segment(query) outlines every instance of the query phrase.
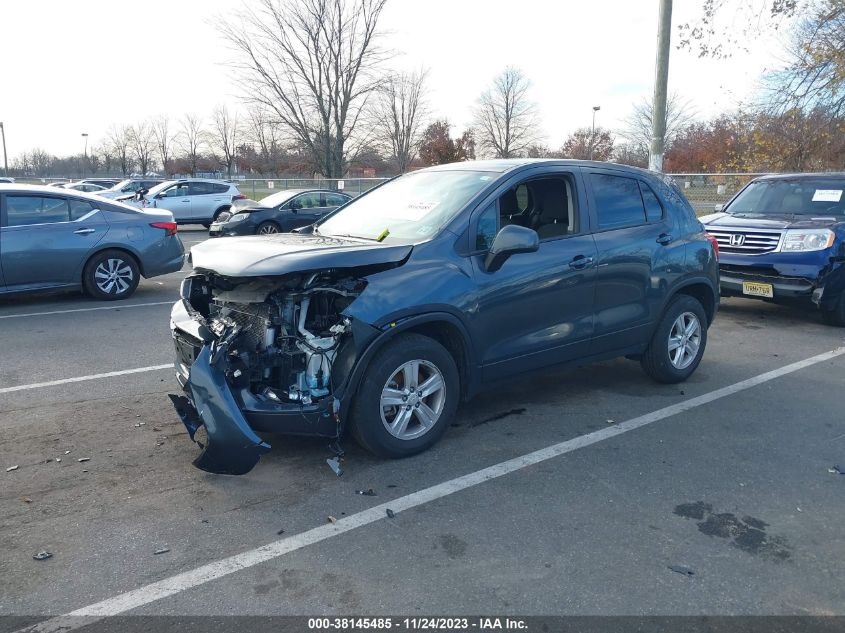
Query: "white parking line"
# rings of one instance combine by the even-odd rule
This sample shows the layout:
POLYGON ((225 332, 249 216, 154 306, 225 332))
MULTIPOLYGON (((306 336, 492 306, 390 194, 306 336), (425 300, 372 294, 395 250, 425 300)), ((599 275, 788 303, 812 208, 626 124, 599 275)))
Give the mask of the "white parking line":
POLYGON ((323 525, 143 586, 20 630, 32 633, 55 633, 85 626, 104 617, 118 615, 271 560, 308 546, 384 519, 388 508, 398 513, 450 495, 511 473, 631 431, 773 380, 786 375, 845 354, 845 346, 756 376, 734 384, 591 433, 562 442, 395 499, 341 519, 337 523, 323 525))
POLYGON ((173 362, 166 364, 123 370, 115 371, 92 375, 82 376, 37 383, 0 388, 0 394, 60 385, 93 380, 120 376, 174 368, 173 362))
POLYGON ((108 310, 135 308, 164 305, 171 305, 177 300, 174 299, 169 301, 153 302, 138 304, 121 305, 119 304, 105 306, 86 308, 60 310, 19 314, 0 315, 0 319, 7 319, 29 317, 71 313, 108 310))

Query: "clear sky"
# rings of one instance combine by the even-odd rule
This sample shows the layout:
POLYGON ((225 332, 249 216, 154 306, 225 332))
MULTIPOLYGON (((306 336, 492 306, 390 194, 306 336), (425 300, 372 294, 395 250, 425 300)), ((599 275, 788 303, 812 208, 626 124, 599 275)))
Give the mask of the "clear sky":
MULTIPOLYGON (((90 133, 90 143, 95 146, 112 123, 131 123, 166 112, 175 119, 188 112, 207 117, 217 103, 239 108, 238 93, 246 89, 233 80, 225 63, 232 55, 214 27, 215 16, 229 15, 244 0, 25 0, 5 1, 0 11, 0 57, 3 61, 0 118, 5 123, 9 158, 37 145, 57 155, 82 152, 82 132, 90 133)), ((474 101, 495 75, 509 65, 519 66, 532 81, 532 98, 539 104, 547 145, 558 148, 573 129, 590 125, 593 104, 602 106, 596 123, 615 130, 637 100, 652 94, 658 0, 390 0, 383 16, 384 45, 398 53, 389 63, 397 69, 430 68, 430 103, 433 114, 447 117, 458 129, 469 124, 474 101)), ((754 42, 750 53, 738 53, 729 61, 704 60, 673 47, 670 69, 670 90, 691 101, 701 118, 732 107, 752 94, 764 69, 776 67, 779 44, 774 36, 754 42)), ((677 40, 677 25, 694 19, 701 7, 698 0, 675 0, 673 35, 677 40)))

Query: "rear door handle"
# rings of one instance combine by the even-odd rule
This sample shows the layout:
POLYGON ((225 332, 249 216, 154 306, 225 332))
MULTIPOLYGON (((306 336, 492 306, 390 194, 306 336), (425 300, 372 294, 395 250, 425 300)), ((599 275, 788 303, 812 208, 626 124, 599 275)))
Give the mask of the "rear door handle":
POLYGON ((668 245, 672 240, 673 239, 671 235, 666 233, 661 233, 656 240, 658 244, 664 245, 668 245))
POLYGON ((81 235, 86 235, 95 232, 96 229, 90 228, 83 228, 74 231, 74 234, 81 235))
POLYGON ((593 257, 587 257, 580 255, 573 258, 569 263, 569 267, 575 269, 582 269, 587 267, 593 263, 594 259, 593 257))

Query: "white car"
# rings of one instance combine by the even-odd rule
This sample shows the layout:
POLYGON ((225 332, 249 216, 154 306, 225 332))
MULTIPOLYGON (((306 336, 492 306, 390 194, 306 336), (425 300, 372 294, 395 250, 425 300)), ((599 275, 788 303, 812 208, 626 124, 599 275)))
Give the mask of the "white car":
POLYGON ((151 189, 164 182, 164 179, 158 178, 147 178, 137 179, 131 178, 122 181, 105 191, 97 192, 100 196, 111 199, 123 198, 126 196, 130 196, 140 189, 151 189))
POLYGON ((118 201, 124 201, 137 206, 166 209, 172 212, 176 221, 180 223, 202 224, 208 227, 216 220, 219 214, 230 209, 233 200, 245 198, 234 184, 218 180, 198 179, 187 179, 166 181, 150 189, 140 201, 137 195, 123 196, 117 198, 118 201))

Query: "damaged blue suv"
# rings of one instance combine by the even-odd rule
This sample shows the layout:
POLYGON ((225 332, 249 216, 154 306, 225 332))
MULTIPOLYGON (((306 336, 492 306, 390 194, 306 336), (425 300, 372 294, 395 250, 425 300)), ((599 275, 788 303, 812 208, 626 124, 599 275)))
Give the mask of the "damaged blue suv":
POLYGON ((192 274, 185 279, 171 316, 178 380, 186 395, 172 397, 192 437, 203 449, 194 464, 207 472, 246 474, 271 447, 259 434, 273 432, 338 438, 348 429, 362 446, 381 456, 403 457, 431 447, 449 427, 460 401, 527 372, 624 356, 639 361, 649 376, 665 384, 686 380, 699 365, 719 300, 717 248, 676 186, 656 173, 605 163, 528 159, 469 162, 432 167, 394 178, 297 233, 210 240, 191 249, 192 274))
POLYGON ((845 188, 845 174, 788 174, 767 176, 753 180, 724 207, 717 207, 717 213, 700 218, 708 232, 718 239, 720 254, 721 290, 722 296, 743 296, 778 302, 799 302, 816 306, 827 323, 845 327, 845 188))

